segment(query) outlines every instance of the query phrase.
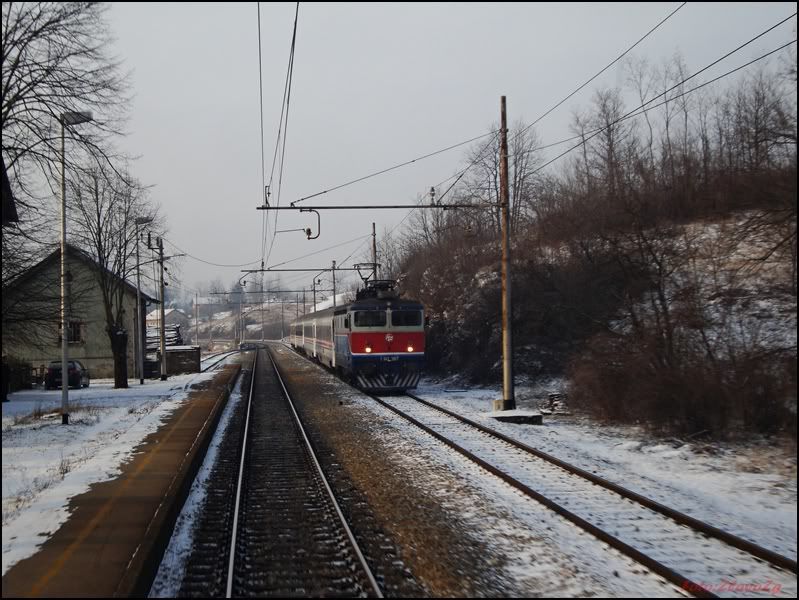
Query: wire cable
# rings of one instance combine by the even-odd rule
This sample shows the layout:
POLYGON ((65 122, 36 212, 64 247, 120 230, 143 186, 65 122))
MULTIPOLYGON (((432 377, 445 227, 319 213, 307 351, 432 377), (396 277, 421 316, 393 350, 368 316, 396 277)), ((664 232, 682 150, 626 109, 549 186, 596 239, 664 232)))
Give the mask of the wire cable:
MULTIPOLYGON (((280 198, 282 190, 283 171, 284 169, 289 109, 291 93, 291 84, 293 80, 293 72, 298 18, 299 2, 296 2, 295 17, 292 40, 286 84, 284 90, 284 100, 285 118, 283 130, 283 144, 280 163, 279 179, 277 201, 277 207, 280 207, 280 198)), ((273 249, 277 233, 277 227, 279 211, 275 211, 275 215, 273 232, 269 250, 266 256, 265 262, 268 263, 273 249)), ((272 180, 270 177, 270 190, 272 180)), ((274 159, 273 161, 273 173, 274 171, 274 159)))
MULTIPOLYGON (((659 28, 688 3, 684 1, 676 8, 612 61, 541 115, 529 125, 513 136, 511 143, 571 98, 621 59, 659 28)), ((446 179, 434 187, 438 187, 454 178, 455 180, 443 194, 439 195, 440 202, 475 164, 483 158, 495 139, 492 138, 469 165, 464 169, 446 179)), ((401 221, 390 231, 389 235, 405 222, 416 209, 411 209, 401 221)), ((499 131, 493 131, 484 135, 499 134, 499 131)))
POLYGON ((522 135, 528 130, 561 105, 585 87, 609 68, 620 60, 669 19, 687 4, 687 2, 683 2, 668 15, 616 58, 575 90, 519 132, 514 139, 522 135))
MULTIPOLYGON (((260 2, 257 2, 258 33, 258 52, 259 74, 259 101, 260 135, 261 157, 261 165, 262 177, 261 194, 264 194, 263 202, 266 203, 265 190, 265 173, 264 130, 263 107, 263 85, 262 62, 261 29, 260 2)), ((266 232, 267 216, 265 210, 262 216, 261 257, 264 253, 266 240, 266 232)))
MULTIPOLYGON (((523 130, 518 133, 517 137, 536 124, 584 88, 608 69, 620 60, 687 4, 687 2, 683 2, 669 14, 611 62, 540 116, 523 130)), ((498 134, 498 131, 492 131, 445 148, 367 175, 310 195, 302 197, 292 202, 291 205, 328 193, 411 164, 461 146, 468 144, 492 134, 498 134)), ((461 178, 464 173, 462 172, 447 178, 446 182, 453 177, 461 178)), ((480 154, 474 163, 481 158, 480 154)))
POLYGON ((312 252, 286 261, 268 266, 269 269, 288 264, 329 250, 350 244, 356 241, 363 240, 366 238, 371 237, 371 233, 366 235, 357 237, 342 243, 336 244, 323 249, 312 252))
MULTIPOLYGON (((294 38, 293 37, 284 85, 283 95, 281 103, 281 109, 275 146, 270 172, 270 177, 268 187, 271 192, 279 149, 283 134, 283 125, 286 106, 286 100, 288 93, 290 74, 290 70, 293 63, 294 38)), ((263 236, 261 258, 263 262, 265 260, 268 229, 268 223, 267 229, 263 236)), ((277 214, 276 212, 274 229, 276 230, 277 222, 277 214)), ((296 33, 296 10, 295 12, 295 35, 296 33)), ((297 3, 297 11, 299 4, 297 3)))
POLYGON ((462 146, 496 133, 498 133, 493 131, 469 139, 447 147, 418 157, 390 167, 380 170, 333 187, 298 199, 291 202, 291 205, 334 191, 394 170, 437 155, 462 146))
MULTIPOLYGON (((633 109, 640 112, 629 113, 610 125, 640 116, 650 111, 663 106, 676 99, 687 95, 720 80, 757 62, 764 59, 797 42, 795 39, 765 54, 695 87, 672 96, 665 100, 654 105, 643 108, 645 104, 633 109)), ((586 134, 590 136, 594 134, 600 133, 607 127, 602 127, 588 131, 583 134, 579 134, 540 146, 529 152, 533 152, 554 147, 583 138, 586 134)))
MULTIPOLYGON (((665 96, 670 92, 737 52, 792 18, 798 13, 794 12, 791 16, 784 19, 701 69, 697 72, 687 77, 661 93, 653 97, 631 111, 596 131, 591 135, 547 162, 530 173, 534 175, 572 151, 578 148, 603 131, 626 119, 643 113, 645 107, 656 100, 665 96), (639 109, 643 112, 638 113, 639 109)), ((794 40, 731 71, 707 83, 713 82, 767 57, 768 56, 795 42, 794 40)))
MULTIPOLYGON (((578 148, 603 131, 624 120, 638 116, 667 102, 701 88, 746 67, 779 51, 796 41, 790 42, 724 74, 690 90, 681 93, 657 105, 646 109, 647 105, 664 96, 693 78, 727 58, 794 17, 798 14, 795 12, 787 17, 736 48, 670 88, 647 101, 608 125, 591 132, 589 136, 579 143, 563 152, 530 173, 534 175, 572 151, 578 148)), ((585 136, 581 135, 557 142, 538 148, 537 150, 565 143, 585 136)), ((514 139, 525 132, 537 122, 540 118, 519 132, 514 139)), ((406 216, 392 231, 401 225, 416 209, 412 209, 406 216)), ((664 19, 659 25, 674 14, 676 10, 664 19)), ((458 174, 458 180, 463 176, 464 172, 458 174)), ((633 49, 641 40, 640 40, 629 49, 633 49)), ((466 170, 470 169, 476 161, 475 160, 466 170)), ((677 10, 685 4, 684 2, 677 10)), ((614 61, 618 61, 621 56, 614 61)))
POLYGON ((260 259, 241 264, 220 264, 211 262, 197 257, 187 252, 169 240, 165 238, 162 239, 169 244, 174 248, 188 257, 193 259, 199 262, 213 266, 222 267, 242 267, 251 265, 260 262, 260 259))

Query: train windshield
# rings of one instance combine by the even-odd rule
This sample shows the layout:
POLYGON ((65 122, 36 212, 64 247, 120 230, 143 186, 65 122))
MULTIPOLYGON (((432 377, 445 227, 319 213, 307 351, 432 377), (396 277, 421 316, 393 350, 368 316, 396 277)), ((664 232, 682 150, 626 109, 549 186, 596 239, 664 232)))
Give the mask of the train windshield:
POLYGON ((391 324, 395 327, 409 327, 420 326, 422 323, 422 315, 421 311, 415 310, 394 310, 391 314, 391 324))
POLYGON ((385 311, 356 311, 354 314, 354 327, 367 327, 386 326, 387 320, 385 311))

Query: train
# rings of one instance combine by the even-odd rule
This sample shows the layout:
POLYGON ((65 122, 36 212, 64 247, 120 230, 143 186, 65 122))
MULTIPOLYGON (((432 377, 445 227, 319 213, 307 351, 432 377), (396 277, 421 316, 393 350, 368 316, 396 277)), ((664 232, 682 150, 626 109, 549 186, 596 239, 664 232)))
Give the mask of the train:
POLYGON ((394 281, 389 280, 371 280, 357 293, 354 301, 301 316, 291 323, 289 335, 291 346, 336 372, 341 378, 366 391, 373 392, 400 392, 417 387, 423 370, 425 353, 425 318, 423 305, 418 301, 399 298, 394 281))

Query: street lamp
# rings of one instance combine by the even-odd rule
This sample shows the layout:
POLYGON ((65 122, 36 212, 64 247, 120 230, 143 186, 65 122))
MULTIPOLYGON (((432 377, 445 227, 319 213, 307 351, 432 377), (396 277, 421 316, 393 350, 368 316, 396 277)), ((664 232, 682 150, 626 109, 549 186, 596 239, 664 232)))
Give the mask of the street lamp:
POLYGON ((61 366, 62 370, 62 403, 61 407, 62 417, 62 424, 67 425, 69 421, 68 396, 68 340, 69 334, 68 325, 67 302, 68 292, 67 288, 66 237, 66 175, 65 152, 65 127, 92 121, 92 113, 84 111, 80 112, 67 112, 60 114, 61 132, 62 185, 61 220, 61 296, 62 346, 61 366))
POLYGON ((143 331, 145 327, 144 319, 142 319, 140 281, 140 271, 139 226, 153 222, 153 217, 135 217, 136 237, 136 276, 137 298, 136 306, 137 314, 136 321, 138 325, 137 335, 139 352, 137 357, 138 371, 139 369, 140 384, 144 385, 144 340, 143 331))

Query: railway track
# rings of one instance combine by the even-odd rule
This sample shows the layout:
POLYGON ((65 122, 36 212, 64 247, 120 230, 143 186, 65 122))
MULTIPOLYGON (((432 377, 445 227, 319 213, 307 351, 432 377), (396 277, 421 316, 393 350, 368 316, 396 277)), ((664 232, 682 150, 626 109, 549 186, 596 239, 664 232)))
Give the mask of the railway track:
POLYGON ((243 596, 383 596, 380 588, 369 568, 319 464, 295 409, 268 350, 255 351, 246 407, 234 416, 222 444, 202 519, 181 588, 180 596, 238 597, 243 596))
POLYGON ((209 364, 201 368, 201 372, 213 370, 221 366, 227 358, 235 354, 238 354, 238 351, 227 351, 229 352, 224 352, 214 355, 205 358, 204 361, 214 361, 209 364))
POLYGON ((704 523, 557 459, 506 436, 411 394, 400 397, 371 397, 382 405, 415 425, 520 491, 669 581, 698 597, 729 596, 753 596, 774 597, 775 593, 790 597, 797 596, 796 562, 704 523))

